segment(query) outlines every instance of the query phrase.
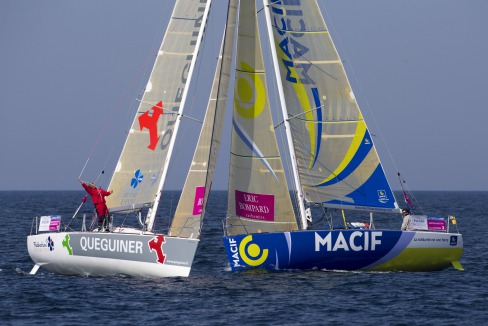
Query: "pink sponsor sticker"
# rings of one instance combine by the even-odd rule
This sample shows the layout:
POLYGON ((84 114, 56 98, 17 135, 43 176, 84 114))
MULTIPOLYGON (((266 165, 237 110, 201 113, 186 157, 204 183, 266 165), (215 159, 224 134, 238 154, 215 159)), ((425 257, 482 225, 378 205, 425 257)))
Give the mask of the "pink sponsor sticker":
POLYGON ((202 213, 203 207, 204 196, 205 192, 205 187, 203 186, 199 186, 201 187, 196 187, 195 192, 194 204, 193 211, 193 215, 198 215, 202 213))
POLYGON ((428 225, 428 230, 446 230, 446 224, 445 220, 438 220, 428 219, 427 223, 428 225))
POLYGON ((49 229, 50 231, 59 230, 60 226, 60 217, 58 216, 51 216, 50 224, 49 225, 49 229))
POLYGON ((274 195, 264 194, 258 194, 243 192, 235 190, 235 196, 236 214, 239 216, 251 219, 257 220, 270 221, 274 221, 274 195))

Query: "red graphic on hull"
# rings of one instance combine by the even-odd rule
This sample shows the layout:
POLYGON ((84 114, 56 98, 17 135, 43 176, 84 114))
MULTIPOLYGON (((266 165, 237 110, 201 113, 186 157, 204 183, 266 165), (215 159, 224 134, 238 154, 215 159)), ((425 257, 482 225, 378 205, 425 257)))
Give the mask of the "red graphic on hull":
POLYGON ((157 262, 163 264, 165 260, 166 255, 164 255, 162 248, 163 243, 165 243, 165 241, 164 236, 160 235, 162 236, 157 236, 152 239, 153 240, 148 241, 148 245, 151 251, 156 251, 157 257, 158 257, 157 262))
POLYGON ((157 124, 159 118, 163 113, 163 105, 161 101, 151 108, 151 109, 140 115, 138 119, 141 132, 145 128, 149 130, 150 142, 148 149, 154 150, 159 140, 157 124), (148 113, 152 110, 152 114, 148 113))

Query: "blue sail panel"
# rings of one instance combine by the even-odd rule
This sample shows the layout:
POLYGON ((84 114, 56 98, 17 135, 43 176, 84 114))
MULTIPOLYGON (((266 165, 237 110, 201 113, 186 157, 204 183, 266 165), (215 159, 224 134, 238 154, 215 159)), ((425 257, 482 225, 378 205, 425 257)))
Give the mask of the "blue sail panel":
POLYGON ((356 209, 362 209, 369 208, 373 210, 379 210, 383 209, 390 210, 398 209, 394 196, 382 168, 381 164, 379 164, 369 179, 367 179, 365 183, 345 196, 349 200, 332 200, 322 202, 326 206, 332 206, 356 209))
POLYGON ((370 141, 370 136, 368 131, 366 128, 361 144, 357 150, 353 157, 349 163, 338 175, 331 179, 327 181, 318 184, 317 187, 324 186, 328 186, 340 182, 346 178, 359 168, 361 164, 369 153, 372 148, 372 144, 370 141))

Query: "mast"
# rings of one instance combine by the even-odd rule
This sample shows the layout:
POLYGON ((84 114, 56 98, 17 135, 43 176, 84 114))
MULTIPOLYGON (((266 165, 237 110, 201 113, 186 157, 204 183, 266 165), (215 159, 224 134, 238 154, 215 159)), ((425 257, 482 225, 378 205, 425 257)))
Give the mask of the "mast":
MULTIPOLYGON (((240 0, 229 0, 227 12, 227 18, 222 41, 216 74, 214 78, 216 91, 216 96, 210 101, 215 101, 215 115, 219 115, 214 120, 214 124, 212 132, 212 139, 208 155, 209 171, 206 176, 205 185, 205 192, 202 205, 201 220, 202 221, 205 213, 208 197, 210 192, 217 159, 217 154, 220 147, 224 118, 228 97, 228 88, 230 80, 230 72, 232 64, 232 58, 233 54, 237 12, 240 0), (218 81, 215 80, 218 75, 218 81)), ((210 95, 213 96, 213 91, 210 95)), ((201 222, 200 223, 201 230, 201 222)))
MULTIPOLYGON (((152 231, 157 210, 161 197, 164 184, 172 154, 175 142, 186 100, 190 83, 186 83, 183 92, 180 106, 179 107, 176 120, 175 125, 168 149, 168 154, 165 159, 162 171, 162 176, 158 187, 158 191, 152 207, 149 209, 146 221, 148 231, 152 231)), ((187 78, 190 82, 195 66, 196 59, 199 52, 199 48, 203 37, 203 33, 205 29, 211 4, 211 0, 208 0, 206 4, 205 10, 202 21, 197 40, 192 56, 191 64, 189 69, 187 78)))
POLYGON ((265 8, 266 25, 268 33, 269 43, 272 54, 272 58, 276 79, 283 117, 288 148, 289 150, 293 174, 294 181, 296 189, 301 226, 302 229, 307 229, 308 224, 305 209, 303 192, 301 186, 295 152, 293 147, 293 143, 290 125, 289 125, 287 108, 284 96, 283 85, 279 79, 280 73, 277 54, 274 45, 272 26, 269 10, 269 5, 268 0, 263 0, 263 4, 265 8))

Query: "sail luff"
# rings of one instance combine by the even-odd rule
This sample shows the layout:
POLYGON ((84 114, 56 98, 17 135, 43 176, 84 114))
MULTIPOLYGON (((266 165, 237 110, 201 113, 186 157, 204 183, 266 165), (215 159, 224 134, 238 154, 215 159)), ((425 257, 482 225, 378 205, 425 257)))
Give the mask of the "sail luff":
MULTIPOLYGON (((148 231, 152 231, 162 192, 173 150, 181 120, 181 116, 184 110, 185 105, 190 84, 188 81, 185 85, 181 99, 180 105, 178 111, 178 116, 176 120, 171 139, 169 144, 168 153, 165 159, 162 171, 162 175, 160 181, 157 194, 153 206, 149 211, 146 219, 147 229, 148 231)), ((191 81, 196 62, 207 21, 208 16, 210 9, 212 0, 206 0, 205 10, 203 16, 196 43, 193 52, 189 70, 186 80, 191 81)))
POLYGON ((263 4, 265 13, 267 33, 271 52, 274 71, 276 78, 277 86, 282 113, 287 143, 290 155, 294 184, 295 182, 296 195, 298 203, 298 210, 300 221, 301 229, 307 229, 308 224, 305 211, 304 198, 299 176, 298 167, 296 163, 296 156, 293 143, 286 105, 283 88, 280 78, 280 71, 277 54, 274 45, 274 41, 271 20, 269 9, 269 0, 263 0, 263 4))
POLYGON ((211 93, 201 131, 190 169, 170 228, 169 235, 187 238, 199 238, 203 219, 215 169, 216 160, 221 140, 229 84, 233 53, 237 6, 238 0, 229 0, 226 26, 224 32, 211 93))

